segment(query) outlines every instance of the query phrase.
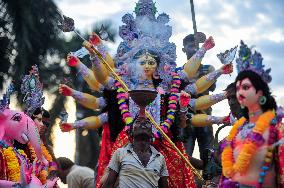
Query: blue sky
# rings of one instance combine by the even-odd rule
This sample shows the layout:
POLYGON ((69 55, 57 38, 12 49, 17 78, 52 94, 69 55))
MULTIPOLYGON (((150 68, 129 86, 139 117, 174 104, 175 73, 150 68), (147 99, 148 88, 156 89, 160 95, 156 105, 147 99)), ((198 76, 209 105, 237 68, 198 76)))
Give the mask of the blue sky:
MULTIPOLYGON (((240 40, 244 40, 249 46, 255 46, 256 50, 262 53, 266 67, 271 67, 273 80, 270 85, 278 103, 284 106, 284 86, 283 82, 284 68, 284 20, 284 1, 280 0, 217 0, 194 0, 198 32, 202 31, 208 36, 213 36, 215 40, 216 46, 207 53, 203 61, 204 64, 211 64, 218 68, 221 64, 215 55, 239 44, 240 40)), ((82 1, 78 0, 54 0, 64 14, 74 19, 76 27, 82 31, 90 31, 93 24, 99 21, 107 19, 112 21, 114 25, 114 29, 118 31, 118 27, 122 24, 121 17, 126 13, 133 13, 136 0, 86 0, 82 1)), ((170 24, 173 29, 173 34, 171 39, 177 46, 177 63, 181 65, 186 62, 186 57, 182 50, 182 39, 188 34, 193 32, 191 19, 190 4, 190 0, 155 0, 158 13, 167 13, 170 17, 170 24)), ((215 93, 222 91, 228 84, 235 79, 236 71, 231 77, 227 75, 220 78, 217 83, 217 88, 215 93)), ((225 115, 229 113, 226 101, 214 106, 214 115, 225 115)), ((116 44, 108 44, 110 51, 114 53, 120 41, 118 37, 116 44)))

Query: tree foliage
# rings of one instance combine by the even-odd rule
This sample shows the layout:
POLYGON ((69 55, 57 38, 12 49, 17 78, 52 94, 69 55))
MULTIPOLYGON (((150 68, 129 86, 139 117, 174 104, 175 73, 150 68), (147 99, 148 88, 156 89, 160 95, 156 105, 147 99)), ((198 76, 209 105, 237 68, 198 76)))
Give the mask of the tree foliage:
MULTIPOLYGON (((54 125, 55 120, 64 109, 65 97, 59 95, 57 89, 59 84, 66 78, 71 82, 67 83, 72 86, 76 86, 75 89, 85 92, 90 92, 86 85, 78 75, 76 70, 67 66, 64 60, 68 52, 74 51, 82 46, 82 42, 80 38, 75 35, 68 41, 64 38, 64 34, 60 31, 57 25, 61 16, 55 3, 51 0, 0 0, 0 91, 6 83, 6 80, 10 79, 14 80, 16 91, 20 90, 21 79, 23 75, 27 74, 32 65, 38 65, 41 79, 44 85, 44 89, 50 94, 57 95, 50 111, 51 115, 51 125, 54 125)), ((86 136, 82 136, 82 130, 78 130, 78 135, 79 141, 77 141, 81 157, 78 156, 80 163, 83 163, 94 168, 95 164, 91 164, 91 158, 84 159, 84 156, 91 156, 93 159, 98 157, 88 152, 95 152, 98 156, 98 136, 97 132, 90 131, 86 136), (87 152, 83 148, 88 148, 88 144, 90 146, 87 152), (91 140, 97 140, 93 144, 91 140)), ((93 25, 93 31, 98 32, 103 24, 109 35, 109 40, 114 41, 116 33, 111 27, 111 21, 104 21, 93 25)), ((78 112, 85 115, 90 114, 94 115, 94 111, 88 111, 81 107, 78 112)), ((50 137, 52 127, 50 126, 47 133, 49 144, 52 144, 50 137)), ((23 96, 18 92, 18 100, 20 104, 23 96)), ((87 32, 82 35, 88 38, 87 32)), ((90 61, 83 61, 87 63, 90 61)))

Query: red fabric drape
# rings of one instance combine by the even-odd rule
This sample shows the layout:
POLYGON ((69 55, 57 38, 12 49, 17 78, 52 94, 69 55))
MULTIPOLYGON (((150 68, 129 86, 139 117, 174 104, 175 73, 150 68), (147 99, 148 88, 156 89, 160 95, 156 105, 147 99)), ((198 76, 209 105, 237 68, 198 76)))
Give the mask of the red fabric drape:
POLYGON ((105 170, 110 160, 112 152, 112 148, 114 143, 111 140, 110 135, 110 131, 109 124, 107 123, 103 125, 103 129, 101 142, 101 146, 100 153, 98 161, 98 166, 96 180, 96 186, 97 188, 101 187, 101 178, 103 177, 104 173, 105 170))

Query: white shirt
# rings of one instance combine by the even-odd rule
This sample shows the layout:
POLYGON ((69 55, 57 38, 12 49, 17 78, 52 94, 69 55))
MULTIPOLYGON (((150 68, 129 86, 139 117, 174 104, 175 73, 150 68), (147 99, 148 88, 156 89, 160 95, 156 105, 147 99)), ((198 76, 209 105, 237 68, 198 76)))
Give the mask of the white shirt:
POLYGON ((94 182, 94 171, 90 168, 81 166, 73 165, 70 170, 66 178, 67 182, 68 188, 93 188, 95 187, 94 182))

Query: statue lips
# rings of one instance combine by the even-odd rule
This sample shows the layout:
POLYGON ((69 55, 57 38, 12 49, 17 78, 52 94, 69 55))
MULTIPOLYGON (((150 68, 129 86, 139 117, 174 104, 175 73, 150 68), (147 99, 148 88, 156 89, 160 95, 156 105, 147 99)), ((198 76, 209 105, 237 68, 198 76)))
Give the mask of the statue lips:
POLYGON ((246 97, 245 97, 242 95, 241 94, 238 98, 239 103, 242 103, 244 101, 246 97))

